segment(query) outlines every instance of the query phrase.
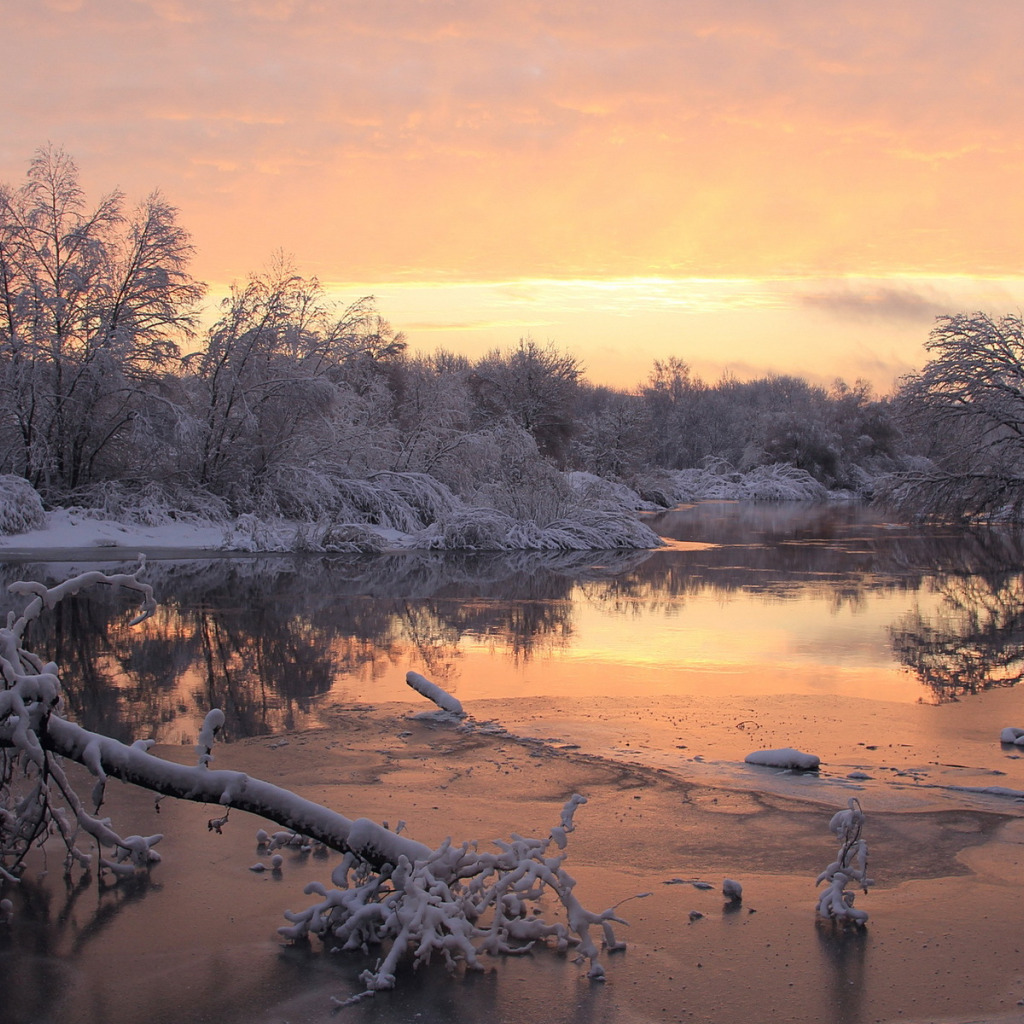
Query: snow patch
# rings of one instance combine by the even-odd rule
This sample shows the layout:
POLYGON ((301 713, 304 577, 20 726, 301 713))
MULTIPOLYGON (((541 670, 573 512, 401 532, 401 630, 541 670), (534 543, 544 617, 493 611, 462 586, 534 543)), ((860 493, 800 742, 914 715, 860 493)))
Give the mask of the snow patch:
POLYGON ((820 765, 820 758, 814 755, 805 753, 793 748, 779 748, 776 749, 756 751, 746 756, 745 763, 782 769, 787 769, 805 771, 817 771, 820 765))

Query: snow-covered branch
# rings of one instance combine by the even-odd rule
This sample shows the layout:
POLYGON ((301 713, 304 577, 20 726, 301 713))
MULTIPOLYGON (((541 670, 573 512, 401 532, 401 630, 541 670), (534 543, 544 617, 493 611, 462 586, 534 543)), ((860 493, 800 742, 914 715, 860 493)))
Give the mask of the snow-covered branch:
POLYGON ((834 813, 829 826, 830 830, 840 841, 840 847, 836 857, 817 878, 816 884, 827 883, 818 901, 817 912, 819 917, 843 923, 864 924, 868 919, 868 913, 854 907, 855 893, 848 887, 854 882, 866 893, 873 880, 867 877, 868 847, 861 835, 865 817, 857 798, 849 798, 847 809, 834 813))

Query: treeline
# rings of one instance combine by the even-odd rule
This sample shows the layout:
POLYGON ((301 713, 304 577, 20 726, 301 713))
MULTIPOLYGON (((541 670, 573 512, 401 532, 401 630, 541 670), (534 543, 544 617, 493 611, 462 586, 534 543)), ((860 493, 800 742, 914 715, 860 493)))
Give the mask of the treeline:
POLYGON ((714 464, 741 472, 778 463, 797 467, 827 487, 869 491, 880 475, 903 469, 929 432, 907 429, 902 398, 875 398, 864 382, 823 388, 793 376, 701 382, 679 358, 655 363, 646 382, 630 391, 594 386, 574 356, 528 339, 475 360, 446 351, 414 356, 368 297, 338 308, 314 279, 303 278, 283 259, 231 290, 211 327, 199 329, 204 286, 190 276, 191 241, 168 202, 156 192, 133 209, 117 191, 88 206, 73 161, 59 149, 39 150, 21 187, 0 187, 0 472, 23 476, 51 503, 108 501, 112 492, 158 491, 183 508, 315 517, 330 513, 342 493, 351 503, 358 484, 388 474, 420 474, 436 480, 466 501, 518 517, 556 516, 563 470, 579 470, 636 486, 660 472, 714 464))

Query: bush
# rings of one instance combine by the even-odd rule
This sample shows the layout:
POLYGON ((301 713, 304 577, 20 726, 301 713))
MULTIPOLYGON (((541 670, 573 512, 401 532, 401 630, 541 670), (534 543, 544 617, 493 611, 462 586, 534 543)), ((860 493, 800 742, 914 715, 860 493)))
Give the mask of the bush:
POLYGON ((38 493, 26 479, 12 474, 0 474, 0 535, 9 535, 21 533, 42 527, 45 522, 45 514, 41 498, 38 493))

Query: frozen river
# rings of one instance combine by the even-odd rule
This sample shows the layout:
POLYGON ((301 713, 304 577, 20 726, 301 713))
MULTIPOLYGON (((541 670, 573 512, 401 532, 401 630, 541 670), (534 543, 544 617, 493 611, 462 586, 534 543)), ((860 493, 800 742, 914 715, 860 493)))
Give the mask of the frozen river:
MULTIPOLYGON (((885 850, 875 845, 881 912, 897 924, 875 925, 875 974, 863 976, 869 943, 835 955, 857 957, 857 1000, 840 1013, 821 1001, 818 973, 787 981, 777 996, 788 1020, 913 1018, 887 962, 906 934, 943 917, 915 887, 989 871, 1013 845, 1024 775, 1017 749, 997 742, 1002 727, 1024 725, 1015 688, 1024 662, 1024 558, 1012 533, 900 527, 854 505, 752 506, 712 501, 650 520, 669 543, 655 552, 510 557, 399 554, 374 558, 207 558, 149 564, 161 610, 140 628, 128 629, 130 610, 117 595, 95 592, 61 606, 31 642, 63 667, 70 718, 128 741, 153 737, 166 755, 188 761, 201 719, 211 705, 225 709, 228 726, 217 764, 262 774, 357 816, 404 818, 416 839, 486 838, 524 829, 519 817, 559 803, 569 781, 605 795, 605 809, 587 808, 603 845, 580 849, 582 875, 603 885, 617 855, 646 862, 636 887, 744 872, 777 900, 775 925, 750 916, 747 929, 794 928, 792 942, 815 961, 813 914, 802 933, 801 878, 830 853, 825 816, 820 849, 798 855, 776 837, 857 794, 900 862, 883 871, 885 850), (644 802, 692 809, 694 819, 648 854, 612 826, 634 819, 644 802), (470 727, 448 737, 416 716, 431 708, 404 683, 413 669, 460 698, 470 727), (821 756, 821 773, 807 779, 743 765, 750 751, 786 745, 821 756), (763 857, 744 847, 745 819, 758 825, 763 857), (926 851, 912 840, 920 818, 926 851), (900 923, 900 901, 917 909, 900 923)), ((277 945, 280 909, 302 903, 300 879, 256 880, 246 869, 254 854, 248 821, 223 838, 206 835, 204 808, 165 808, 157 824, 170 835, 151 887, 67 894, 55 878, 41 879, 20 919, 0 936, 0 985, 20 995, 0 1010, 2 1022, 330 1020, 326 991, 346 994, 355 972, 277 945)), ((606 994, 583 992, 565 961, 500 967, 494 985, 539 984, 555 1000, 548 1020, 675 1020, 626 995, 638 983, 670 1001, 662 955, 675 910, 638 909, 633 960, 613 961, 606 994)), ((382 997, 345 1012, 362 1020, 520 1019, 506 989, 459 989, 430 974, 416 981, 421 997, 382 997)), ((972 991, 938 990, 926 1013, 1013 1012, 1017 974, 989 958, 972 991)), ((756 1011, 719 978, 681 1019, 731 1020, 756 1011)), ((7 578, 60 578, 85 565, 16 562, 4 565, 7 578)), ((1019 868, 1002 867, 975 899, 998 909, 998 886, 1019 885, 1019 868)), ((742 944, 733 928, 734 963, 765 972, 772 964, 742 944)), ((126 792, 115 809, 153 817, 152 798, 126 792)), ((644 829, 666 830, 670 811, 644 829)))

